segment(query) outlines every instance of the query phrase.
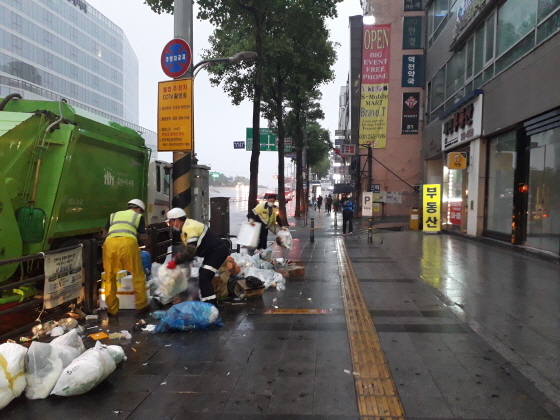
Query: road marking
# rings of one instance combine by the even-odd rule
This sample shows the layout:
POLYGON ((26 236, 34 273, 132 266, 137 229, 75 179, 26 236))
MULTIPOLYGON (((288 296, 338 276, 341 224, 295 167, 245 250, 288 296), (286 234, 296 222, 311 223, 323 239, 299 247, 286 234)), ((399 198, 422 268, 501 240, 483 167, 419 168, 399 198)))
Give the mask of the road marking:
POLYGON ((329 314, 329 310, 327 309, 266 309, 263 314, 329 314))
POLYGON ((342 238, 336 237, 336 245, 347 325, 355 382, 358 406, 361 420, 406 420, 405 413, 401 403, 376 331, 351 262, 342 238))

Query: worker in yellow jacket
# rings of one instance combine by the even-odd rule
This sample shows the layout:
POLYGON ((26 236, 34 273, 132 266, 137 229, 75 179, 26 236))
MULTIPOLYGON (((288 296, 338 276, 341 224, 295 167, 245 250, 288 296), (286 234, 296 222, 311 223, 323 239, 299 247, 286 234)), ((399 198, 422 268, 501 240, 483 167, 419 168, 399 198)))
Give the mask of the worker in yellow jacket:
POLYGON ((144 218, 145 204, 139 199, 129 200, 127 210, 121 211, 111 214, 104 230, 105 241, 103 245, 103 263, 105 274, 105 294, 109 317, 118 317, 119 301, 117 297, 117 273, 121 270, 126 270, 132 274, 136 310, 139 315, 149 312, 150 307, 146 295, 146 282, 145 273, 142 266, 138 240, 146 241, 147 237, 144 218))
POLYGON ((267 240, 268 230, 276 234, 282 226, 281 220, 278 214, 278 208, 275 204, 277 196, 274 194, 266 194, 266 201, 259 204, 252 210, 247 215, 249 222, 253 222, 256 221, 261 223, 261 228, 258 245, 257 246, 258 249, 267 249, 267 240))
POLYGON ((176 263, 182 263, 193 259, 194 255, 204 258, 203 264, 199 271, 199 278, 200 300, 216 305, 217 301, 217 297, 212 284, 212 280, 222 265, 230 254, 229 248, 219 235, 214 232, 201 222, 188 218, 184 210, 180 208, 173 208, 167 214, 167 223, 173 230, 181 232, 181 240, 187 249, 184 251, 174 256, 172 261, 167 266, 173 269, 176 263))

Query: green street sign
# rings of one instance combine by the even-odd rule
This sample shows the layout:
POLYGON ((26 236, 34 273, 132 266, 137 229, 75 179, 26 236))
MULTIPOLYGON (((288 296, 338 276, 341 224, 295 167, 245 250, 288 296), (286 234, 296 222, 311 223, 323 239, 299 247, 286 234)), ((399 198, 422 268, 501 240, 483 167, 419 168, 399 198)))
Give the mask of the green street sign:
MULTIPOLYGON (((278 143, 277 136, 272 129, 266 128, 261 128, 259 131, 260 151, 278 151, 278 143)), ((253 128, 246 128, 246 151, 252 151, 253 141, 253 128)), ((292 146, 284 146, 284 152, 287 153, 292 151, 292 146)))
POLYGON ((220 176, 220 173, 218 172, 209 172, 209 173, 211 177, 215 177, 216 178, 220 176))

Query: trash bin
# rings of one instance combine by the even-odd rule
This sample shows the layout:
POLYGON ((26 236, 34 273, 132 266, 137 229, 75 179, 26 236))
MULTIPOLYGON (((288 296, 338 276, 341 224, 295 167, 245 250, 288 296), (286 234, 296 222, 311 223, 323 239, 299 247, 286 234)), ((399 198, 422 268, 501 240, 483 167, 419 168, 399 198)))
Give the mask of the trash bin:
POLYGON ((214 197, 210 199, 210 226, 212 230, 216 233, 222 238, 228 238, 230 231, 229 199, 229 197, 214 197))
POLYGON ((420 209, 417 207, 412 207, 410 208, 409 229, 412 230, 419 230, 420 228, 420 209))

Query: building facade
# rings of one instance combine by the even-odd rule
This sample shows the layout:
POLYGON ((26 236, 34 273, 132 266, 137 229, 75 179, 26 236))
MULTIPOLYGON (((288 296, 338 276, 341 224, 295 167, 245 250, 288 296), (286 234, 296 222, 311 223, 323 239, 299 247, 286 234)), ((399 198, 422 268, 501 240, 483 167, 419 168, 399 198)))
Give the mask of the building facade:
POLYGON ((422 156, 424 160, 424 183, 442 184, 443 199, 441 219, 443 228, 474 236, 485 236, 558 254, 560 250, 560 82, 555 74, 560 65, 560 0, 432 0, 425 3, 426 13, 426 122, 422 137, 422 156))
POLYGON ((69 103, 128 126, 139 124, 139 62, 122 30, 83 0, 0 0, 0 97, 5 96, 9 93, 20 93, 25 99, 67 99, 69 103))
POLYGON ((363 0, 364 16, 350 16, 350 38, 351 60, 347 91, 349 98, 349 143, 356 145, 357 156, 351 158, 349 169, 356 183, 357 199, 362 201, 369 192, 373 201, 371 212, 374 217, 399 216, 408 216, 411 207, 419 204, 419 187, 422 175, 422 169, 420 153, 421 141, 423 96, 423 78, 420 70, 423 63, 422 35, 423 9, 406 7, 404 1, 363 0))

